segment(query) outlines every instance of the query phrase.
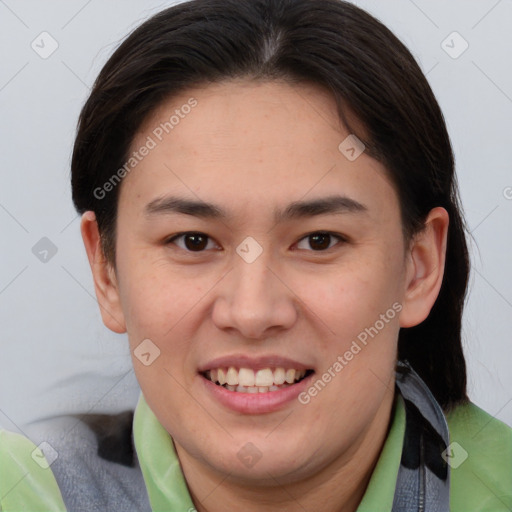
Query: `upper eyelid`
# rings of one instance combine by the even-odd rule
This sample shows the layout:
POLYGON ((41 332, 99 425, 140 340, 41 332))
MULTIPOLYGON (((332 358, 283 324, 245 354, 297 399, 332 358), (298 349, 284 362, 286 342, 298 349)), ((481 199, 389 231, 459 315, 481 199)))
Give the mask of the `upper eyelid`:
POLYGON ((302 236, 299 240, 299 241, 310 236, 317 234, 325 234, 342 239, 343 240, 347 239, 348 238, 343 235, 332 231, 324 230, 316 230, 318 231, 313 231, 306 234, 302 236))

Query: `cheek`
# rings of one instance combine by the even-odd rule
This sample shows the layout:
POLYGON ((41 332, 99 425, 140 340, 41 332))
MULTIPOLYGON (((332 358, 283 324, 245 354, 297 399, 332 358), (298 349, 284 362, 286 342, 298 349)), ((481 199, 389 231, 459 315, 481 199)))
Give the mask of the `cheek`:
MULTIPOLYGON (((388 259, 380 259, 373 257, 366 264, 362 257, 359 262, 353 264, 341 265, 332 272, 306 278, 296 276, 297 293, 312 312, 316 314, 323 322, 334 337, 342 341, 355 338, 361 331, 377 322, 382 314, 386 314, 393 304, 400 301, 400 265, 388 259)), ((396 317, 394 309, 388 317, 396 317)))
POLYGON ((136 252, 132 257, 123 261, 123 281, 121 285, 121 301, 126 320, 128 332, 137 333, 143 336, 150 333, 154 336, 161 338, 172 329, 197 303, 201 296, 202 289, 194 279, 185 279, 179 273, 171 272, 165 261, 159 260, 151 261, 142 257, 138 258, 136 252))
MULTIPOLYGON (((125 271, 122 292, 122 306, 125 316, 129 341, 136 373, 141 386, 148 386, 154 388, 156 393, 162 392, 155 383, 162 382, 175 383, 169 373, 181 382, 189 383, 196 373, 188 371, 194 367, 192 360, 196 354, 194 350, 194 337, 206 318, 207 312, 204 308, 207 303, 208 292, 216 281, 215 276, 198 273, 196 277, 172 270, 166 262, 161 260, 146 261, 142 258, 132 257, 129 264, 125 263, 125 271), (140 364, 133 355, 142 341, 148 339, 158 347, 159 357, 149 369, 140 364)), ((180 400, 176 388, 172 399, 180 400)))
POLYGON ((384 275, 378 277, 365 277, 359 274, 348 273, 341 279, 333 281, 327 286, 317 288, 317 302, 319 315, 330 331, 327 336, 319 336, 317 344, 319 358, 321 362, 318 379, 328 383, 329 389, 323 396, 325 409, 352 411, 354 418, 363 418, 375 411, 389 388, 389 384, 394 372, 399 325, 400 297, 390 285, 391 278, 384 275))

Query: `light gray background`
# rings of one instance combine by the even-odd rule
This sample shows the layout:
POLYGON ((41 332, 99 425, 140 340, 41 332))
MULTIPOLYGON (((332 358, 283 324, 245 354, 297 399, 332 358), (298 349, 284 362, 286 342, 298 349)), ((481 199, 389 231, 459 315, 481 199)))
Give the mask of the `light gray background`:
MULTIPOLYGON (((172 3, 134 0, 120 2, 92 0, 30 1, 0 0, 0 137, 1 145, 0 230, 2 237, 0 259, 0 425, 16 432, 35 420, 62 413, 116 411, 134 406, 139 392, 131 367, 126 337, 111 333, 102 325, 91 277, 79 231, 79 221, 70 200, 69 163, 76 123, 80 109, 99 70, 123 37, 149 16, 172 3), (42 46, 40 34, 46 30, 59 44, 55 52, 44 60, 31 47, 32 40, 42 46), (42 237, 50 238, 58 252, 44 264, 31 250, 42 237)), ((424 70, 444 112, 455 151, 461 193, 468 224, 475 240, 471 245, 473 265, 469 299, 464 320, 465 349, 469 370, 469 392, 473 402, 512 426, 512 352, 510 331, 512 326, 512 162, 512 32, 512 2, 508 0, 407 0, 387 1, 367 0, 355 2, 382 20, 408 46, 424 70), (455 30, 470 44, 467 50, 454 59, 441 47, 444 40, 455 30)), ((463 41, 452 37, 443 43, 459 53, 463 41)), ((44 46, 48 51, 51 42, 47 38, 44 46)))

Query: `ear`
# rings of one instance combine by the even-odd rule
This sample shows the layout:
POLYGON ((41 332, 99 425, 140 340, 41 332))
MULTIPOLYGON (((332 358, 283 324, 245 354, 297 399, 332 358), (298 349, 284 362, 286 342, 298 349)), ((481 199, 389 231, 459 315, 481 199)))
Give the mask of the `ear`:
POLYGON ((448 211, 441 207, 437 207, 431 210, 426 220, 424 229, 412 239, 407 256, 406 287, 403 302, 403 308, 400 315, 400 327, 413 327, 424 321, 428 316, 438 296, 443 281, 445 262, 449 221, 448 211))
POLYGON ((113 266, 106 259, 101 244, 101 240, 94 211, 87 211, 82 215, 81 222, 81 232, 87 255, 92 272, 95 287, 95 291, 104 324, 111 330, 120 334, 126 332, 126 325, 121 305, 117 280, 113 266))

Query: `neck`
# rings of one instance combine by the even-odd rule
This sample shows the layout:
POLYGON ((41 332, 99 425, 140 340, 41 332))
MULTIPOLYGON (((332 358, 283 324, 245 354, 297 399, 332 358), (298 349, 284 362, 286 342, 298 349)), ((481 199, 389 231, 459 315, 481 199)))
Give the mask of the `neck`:
POLYGON ((190 456, 176 443, 176 448, 192 499, 198 512, 222 512, 226 510, 244 510, 244 512, 264 512, 310 510, 322 510, 322 512, 355 512, 363 497, 387 436, 390 424, 394 394, 390 393, 383 402, 372 423, 351 446, 350 453, 343 453, 332 462, 303 480, 283 482, 271 476, 265 481, 259 480, 255 483, 240 482, 229 475, 214 472, 190 456))

